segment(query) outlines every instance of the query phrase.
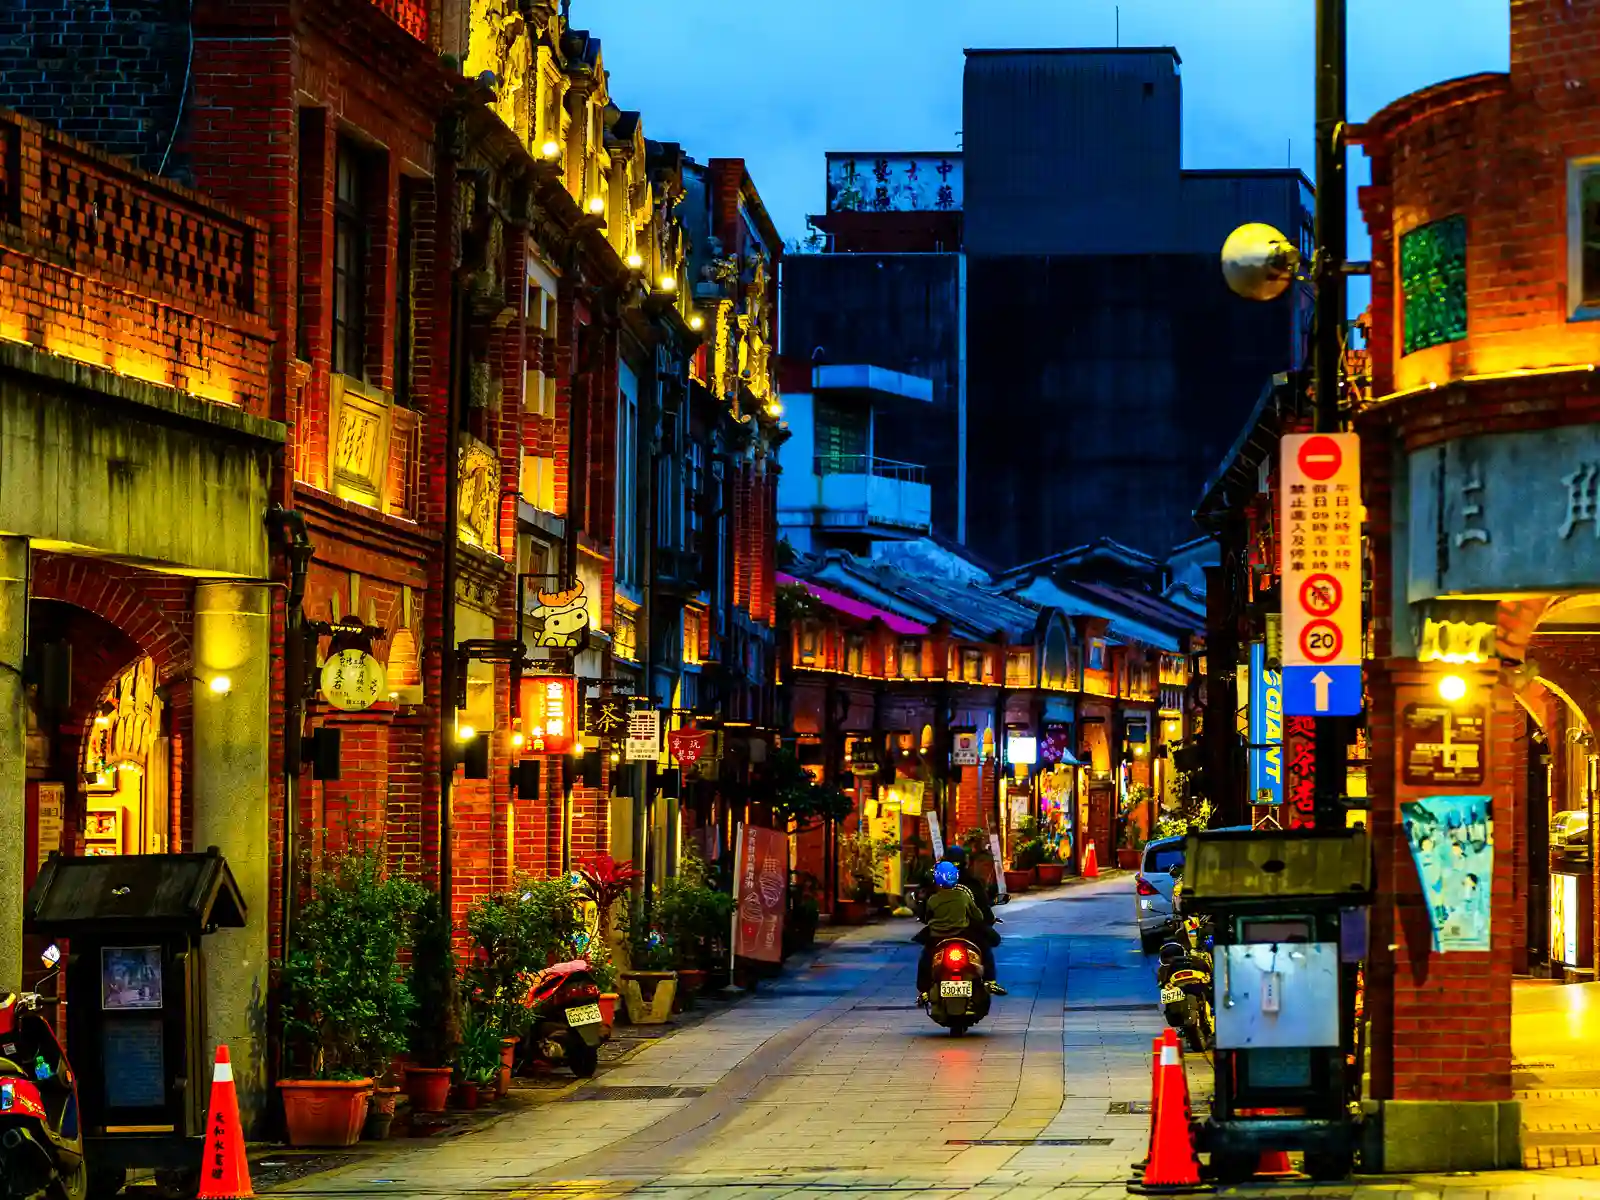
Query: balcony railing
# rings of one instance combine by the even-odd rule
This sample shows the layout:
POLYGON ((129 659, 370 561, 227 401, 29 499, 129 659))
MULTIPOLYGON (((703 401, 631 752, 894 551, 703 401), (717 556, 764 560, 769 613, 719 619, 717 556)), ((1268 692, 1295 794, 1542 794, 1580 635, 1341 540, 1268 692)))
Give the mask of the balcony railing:
POLYGON ((839 475, 862 475, 908 483, 926 483, 926 470, 924 466, 868 455, 827 455, 816 457, 814 473, 818 476, 839 475))

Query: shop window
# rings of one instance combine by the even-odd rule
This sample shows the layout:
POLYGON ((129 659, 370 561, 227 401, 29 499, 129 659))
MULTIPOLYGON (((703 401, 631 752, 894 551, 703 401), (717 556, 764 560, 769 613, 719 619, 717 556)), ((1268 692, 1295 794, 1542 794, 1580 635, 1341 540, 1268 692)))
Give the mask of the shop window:
POLYGON ((899 644, 898 650, 899 656, 899 674, 906 678, 915 678, 921 676, 921 646, 919 641, 915 639, 902 639, 899 644))
POLYGON ((369 246, 369 236, 364 205, 363 159, 360 150, 342 138, 337 146, 334 206, 333 316, 333 370, 353 378, 364 379, 366 366, 365 344, 366 330, 365 293, 369 246))
POLYGON ((402 176, 399 181, 397 225, 396 304, 393 326, 394 384, 393 391, 396 402, 410 406, 415 404, 414 391, 413 347, 415 339, 415 257, 417 196, 420 188, 420 181, 402 176))
POLYGON ((619 601, 614 606, 614 653, 615 657, 632 661, 638 661, 637 630, 634 608, 619 601))
POLYGON ((1102 671, 1106 669, 1105 655, 1106 647, 1105 639, 1096 637, 1090 639, 1088 657, 1088 669, 1094 671, 1102 671))
POLYGON ((1465 216, 1455 215, 1411 230, 1400 238, 1400 268, 1403 303, 1403 355, 1464 338, 1467 332, 1466 283, 1467 230, 1465 216))
POLYGON ((964 649, 961 651, 962 679, 967 682, 978 683, 983 682, 984 668, 984 656, 982 651, 978 649, 964 649))
MULTIPOLYGON (((686 608, 683 615, 683 643, 682 662, 687 665, 696 665, 702 662, 700 650, 702 619, 702 613, 699 609, 686 608)), ((815 658, 817 634, 814 624, 808 622, 803 625, 801 633, 801 661, 808 664, 815 658), (809 636, 811 643, 810 658, 807 657, 806 640, 809 636)))
POLYGON ((1600 319, 1600 157, 1573 160, 1568 167, 1568 293, 1569 316, 1573 319, 1600 319))
POLYGON ((1007 687, 1025 688, 1034 686, 1033 655, 1031 650, 1010 650, 1007 656, 1006 683, 1007 687))
POLYGON ((1052 624, 1046 636, 1044 651, 1044 686, 1056 689, 1070 688, 1070 649, 1066 630, 1059 624, 1052 624))
POLYGON ((861 634, 849 634, 846 638, 846 670, 852 675, 861 675, 865 673, 866 664, 865 639, 861 634))

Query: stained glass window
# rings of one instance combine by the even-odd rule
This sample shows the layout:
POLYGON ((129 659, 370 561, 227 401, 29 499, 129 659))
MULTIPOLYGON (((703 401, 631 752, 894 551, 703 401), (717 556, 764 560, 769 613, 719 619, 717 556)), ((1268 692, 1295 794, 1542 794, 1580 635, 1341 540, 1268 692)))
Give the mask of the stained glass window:
POLYGON ((1466 289, 1466 221, 1460 214, 1419 227, 1403 235, 1400 241, 1400 267, 1404 319, 1403 354, 1462 339, 1467 333, 1466 289))

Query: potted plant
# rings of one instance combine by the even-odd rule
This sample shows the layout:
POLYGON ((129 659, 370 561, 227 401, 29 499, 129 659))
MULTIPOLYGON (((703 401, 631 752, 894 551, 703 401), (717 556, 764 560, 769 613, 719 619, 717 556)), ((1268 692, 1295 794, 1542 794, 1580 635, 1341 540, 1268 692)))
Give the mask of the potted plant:
POLYGON ((601 1011, 602 1037, 609 1039, 614 1028, 617 1002, 620 997, 618 991, 618 973, 609 944, 596 933, 587 947, 585 956, 589 964, 590 973, 600 991, 598 1003, 601 1011))
POLYGON ((618 974, 612 950, 616 907, 643 875, 629 860, 619 861, 608 854, 597 854, 580 862, 575 871, 578 881, 577 889, 580 895, 596 907, 595 929, 586 948, 591 971, 601 992, 600 1001, 604 1036, 609 1037, 614 1026, 617 1002, 620 998, 618 974))
POLYGON ((463 1029, 463 1037, 456 1064, 458 1102, 463 1109, 477 1109, 483 1092, 493 1088, 502 1068, 500 1026, 489 1012, 470 1016, 463 1029))
POLYGON ((630 916, 627 920, 629 969, 620 973, 622 994, 630 1022, 637 1025, 664 1024, 671 1016, 677 992, 676 952, 657 924, 644 920, 635 920, 630 916))
POLYGON ((422 902, 423 891, 415 882, 390 874, 376 849, 363 848, 325 856, 308 871, 306 892, 280 972, 285 1008, 284 1028, 293 1060, 302 1071, 280 1081, 290 1142, 296 1146, 350 1146, 360 1138, 376 1073, 381 1073, 404 1044, 404 1033, 416 1003, 399 966, 402 954, 410 944, 413 916, 422 902))
POLYGON ((428 893, 421 903, 414 921, 413 949, 409 986, 415 1005, 409 1031, 410 1062, 405 1065, 404 1086, 413 1112, 431 1114, 445 1111, 455 1056, 461 1040, 461 1034, 456 962, 452 942, 452 930, 437 893, 428 893))
POLYGON ((704 863, 692 851, 683 854, 677 874, 665 880, 655 890, 653 910, 655 920, 666 942, 674 951, 673 965, 677 972, 679 1000, 689 999, 704 986, 710 965, 725 946, 733 915, 733 896, 709 885, 704 863))
POLYGON ((392 1085, 380 1085, 374 1087, 361 1137, 365 1141, 388 1140, 395 1114, 400 1088, 392 1085))
POLYGON ((1064 881, 1065 865, 1062 859, 1058 842, 1045 844, 1042 858, 1035 868, 1035 872, 1041 886, 1053 887, 1061 885, 1064 881))
POLYGON ((869 919, 884 865, 897 850, 895 844, 885 839, 874 838, 868 830, 860 829, 855 832, 840 834, 838 861, 841 869, 848 878, 848 899, 840 901, 836 908, 836 916, 843 924, 863 924, 869 919))
POLYGON ((1117 849, 1117 865, 1121 870, 1137 870, 1141 860, 1143 842, 1138 825, 1130 819, 1124 819, 1117 849))

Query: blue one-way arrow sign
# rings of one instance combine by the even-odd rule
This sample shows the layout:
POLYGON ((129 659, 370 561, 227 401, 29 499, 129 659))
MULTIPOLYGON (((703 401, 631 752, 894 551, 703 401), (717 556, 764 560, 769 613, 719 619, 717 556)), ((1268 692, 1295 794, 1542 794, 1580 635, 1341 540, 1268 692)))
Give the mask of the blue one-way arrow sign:
POLYGON ((1284 714, 1290 716, 1354 716, 1362 711, 1362 668, 1358 665, 1297 666, 1287 664, 1283 669, 1284 697, 1284 714))

